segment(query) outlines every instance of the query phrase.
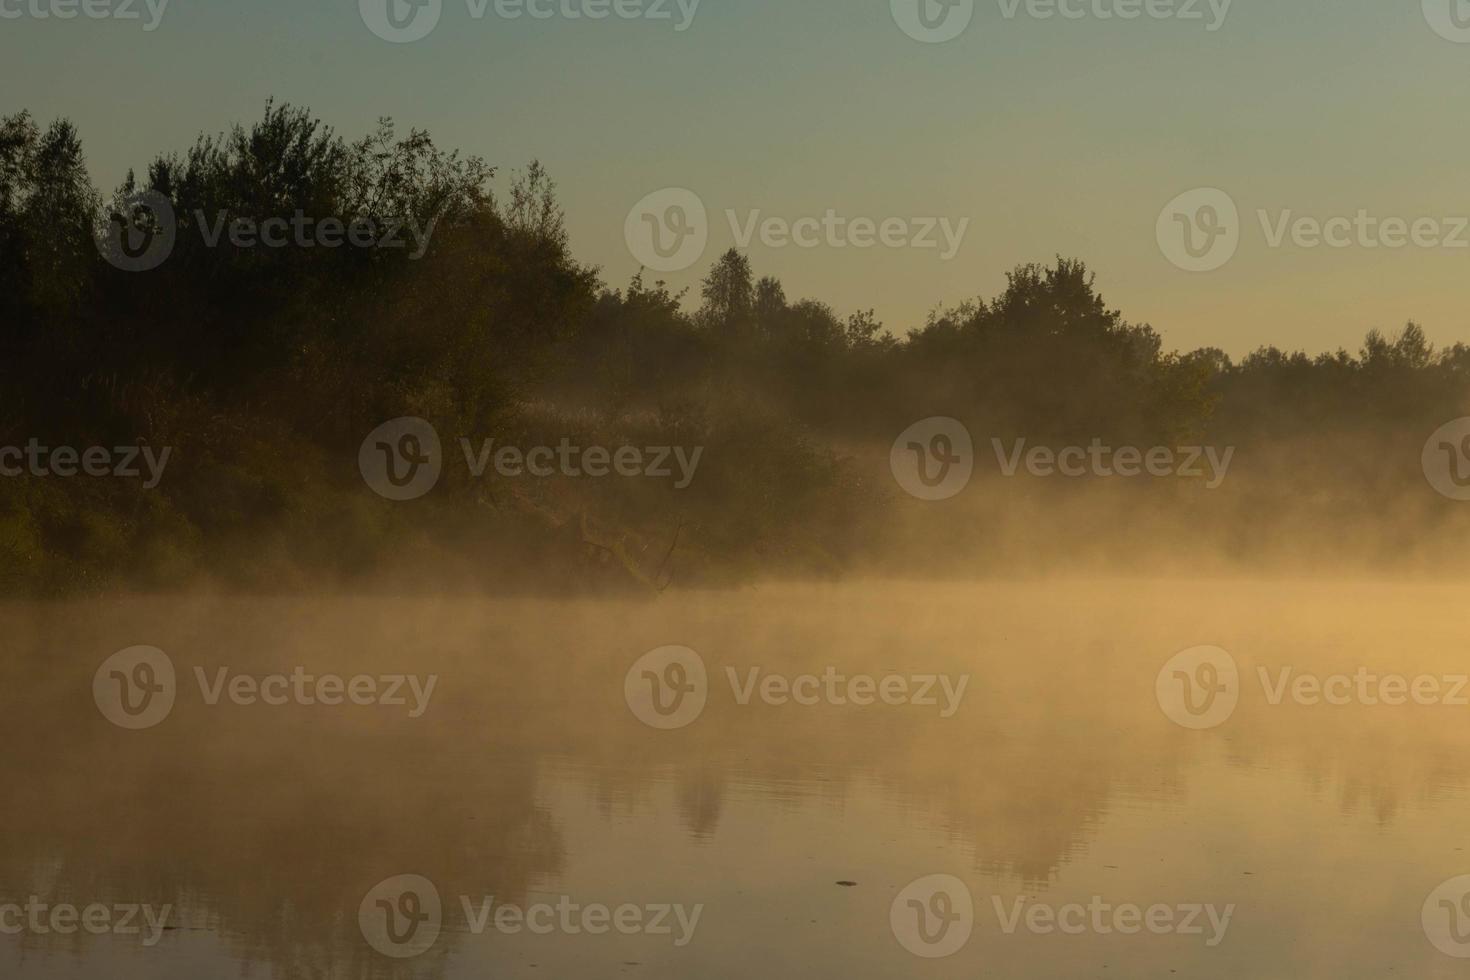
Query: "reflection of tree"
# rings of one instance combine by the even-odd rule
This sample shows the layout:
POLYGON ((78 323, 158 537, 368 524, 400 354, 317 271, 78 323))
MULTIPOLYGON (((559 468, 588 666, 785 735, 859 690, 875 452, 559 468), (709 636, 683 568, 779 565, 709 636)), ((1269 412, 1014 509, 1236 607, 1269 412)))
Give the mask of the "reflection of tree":
POLYGON ((441 975, 454 944, 460 894, 514 901, 556 879, 570 862, 548 786, 570 777, 586 787, 598 812, 619 819, 651 805, 659 788, 671 788, 681 830, 696 841, 717 840, 726 794, 736 787, 782 808, 841 801, 876 788, 921 823, 962 841, 980 869, 1031 885, 1048 882, 1089 843, 1120 799, 1176 802, 1186 795, 1199 753, 1218 750, 1228 766, 1296 771, 1319 792, 1388 825, 1406 807, 1431 805, 1467 777, 1456 712, 1303 711, 1245 698, 1226 729, 1188 733, 1166 721, 1153 700, 1153 676, 1170 654, 1205 637, 1241 649, 1243 672, 1294 653, 1301 670, 1370 662, 1391 626, 1340 626, 1346 637, 1310 637, 1297 622, 1328 622, 1363 597, 1270 598, 1270 590, 1212 588, 1206 592, 1136 594, 1133 587, 956 586, 786 590, 655 603, 366 601, 77 604, 0 612, 15 649, 0 671, 5 702, 0 882, 8 893, 41 887, 61 899, 172 903, 227 940, 242 961, 267 963, 282 976, 441 975), (308 663, 316 673, 436 672, 441 678, 430 711, 414 722, 395 711, 202 706, 187 672, 197 662, 262 673, 308 663), (938 709, 735 706, 722 667, 818 672, 831 663, 849 674, 970 673, 962 709, 943 719, 938 709), (143 637, 172 653, 187 685, 171 718, 150 732, 114 730, 89 702, 91 670, 112 650, 143 637), (396 873, 422 873, 441 888, 448 926, 434 952, 398 967, 364 946, 355 909, 371 885, 396 873), (623 673, 639 654, 674 638, 703 653, 714 685, 706 712, 685 730, 661 733, 640 724, 622 702, 623 673), (1231 626, 1242 608, 1252 609, 1251 626, 1231 626))
POLYGON ((697 839, 708 839, 714 835, 719 820, 726 781, 721 770, 714 768, 698 768, 687 771, 679 783, 678 802, 680 813, 690 835, 697 839))
MULTIPOLYGON (((8 891, 28 888, 32 866, 42 862, 57 870, 46 891, 62 900, 172 903, 193 925, 219 931, 242 961, 271 963, 283 976, 371 976, 388 969, 388 961, 365 947, 357 925, 357 905, 375 883, 397 873, 421 873, 440 887, 448 922, 461 917, 457 895, 493 894, 516 902, 541 878, 559 873, 563 846, 551 815, 537 805, 537 771, 533 758, 485 754, 480 747, 386 723, 352 731, 319 724, 311 709, 289 709, 286 715, 182 703, 164 725, 147 732, 121 733, 69 693, 64 701, 34 700, 14 704, 0 723, 6 742, 30 748, 4 755, 4 836, 0 843, 0 878, 8 891)), ((433 976, 454 933, 447 928, 435 950, 401 970, 402 975, 433 976)), ((41 665, 63 642, 30 649, 21 664, 41 665)), ((70 679, 90 683, 84 662, 70 679)))
MULTIPOLYGON (((7 785, 26 785, 25 792, 7 796, 8 847, 0 848, 4 881, 23 882, 26 864, 41 854, 60 867, 53 894, 172 904, 225 935, 242 960, 275 963, 290 975, 315 975, 313 966, 363 956, 355 909, 370 886, 391 875, 413 871, 431 878, 445 896, 491 893, 513 899, 524 894, 535 878, 559 871, 562 846, 549 814, 535 806, 535 768, 525 765, 466 767, 433 739, 365 739, 341 735, 313 738, 301 731, 264 732, 259 725, 220 739, 195 731, 124 741, 87 723, 92 738, 64 738, 29 756, 24 768, 8 765, 7 785)), ((445 899, 448 915, 458 915, 457 900, 445 899)))

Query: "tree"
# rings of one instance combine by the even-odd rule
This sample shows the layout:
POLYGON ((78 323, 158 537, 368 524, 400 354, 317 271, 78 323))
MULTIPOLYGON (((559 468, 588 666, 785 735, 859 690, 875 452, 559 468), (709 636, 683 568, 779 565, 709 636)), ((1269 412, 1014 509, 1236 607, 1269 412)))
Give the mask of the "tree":
POLYGON ((749 324, 753 310, 755 297, 753 275, 749 259, 732 247, 719 258, 703 281, 701 293, 704 303, 700 319, 713 329, 728 335, 742 332, 749 324))

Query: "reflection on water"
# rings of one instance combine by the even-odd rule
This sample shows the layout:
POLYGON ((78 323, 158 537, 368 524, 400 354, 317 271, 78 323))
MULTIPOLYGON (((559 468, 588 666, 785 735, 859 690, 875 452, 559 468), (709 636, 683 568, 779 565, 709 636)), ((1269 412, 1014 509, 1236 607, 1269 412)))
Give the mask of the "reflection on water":
POLYGON ((335 599, 143 600, 2 607, 4 780, 0 902, 173 906, 162 938, 28 930, 0 937, 0 973, 20 978, 781 976, 1450 977, 1465 965, 1433 948, 1421 927, 1421 905, 1441 881, 1470 871, 1464 826, 1470 706, 1270 704, 1255 669, 1452 675, 1467 671, 1458 587, 1375 583, 1052 583, 800 586, 633 602, 335 599), (193 675, 289 673, 298 666, 313 674, 438 675, 431 702, 419 719, 393 706, 205 703, 193 675), (925 706, 737 703, 724 671, 970 676, 953 716, 925 706), (1212 947, 1200 935, 1003 930, 993 899, 1004 909, 1096 903, 1236 906, 1226 936, 1212 947), (1175 652, 1204 643, 1230 650, 1242 668, 1240 707, 1218 728, 1192 732, 1168 720, 1155 699, 1155 676, 1175 652), (129 732, 106 721, 92 698, 93 673, 112 652, 141 643, 164 649, 179 671, 177 704, 157 727, 129 732), (912 880, 941 872, 961 879, 975 898, 974 937, 947 959, 915 959, 890 931, 890 906, 912 880), (641 723, 624 700, 625 673, 646 652, 672 643, 694 649, 709 667, 708 705, 689 726, 664 732, 641 723), (701 907, 692 937, 619 930, 539 933, 472 928, 491 896, 494 906, 701 907), (431 880, 443 900, 442 932, 422 956, 394 960, 364 940, 357 911, 377 883, 403 873, 431 880))

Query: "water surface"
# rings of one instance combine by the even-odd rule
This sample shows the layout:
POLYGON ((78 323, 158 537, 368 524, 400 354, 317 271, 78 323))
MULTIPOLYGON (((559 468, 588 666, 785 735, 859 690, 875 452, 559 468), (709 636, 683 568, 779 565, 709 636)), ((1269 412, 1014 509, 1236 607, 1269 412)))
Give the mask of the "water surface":
POLYGON ((5 785, 0 842, 0 902, 172 905, 168 927, 151 946, 135 935, 0 934, 0 975, 21 978, 421 978, 1080 977, 1451 977, 1466 969, 1427 940, 1420 910, 1437 885, 1469 870, 1470 706, 1269 704, 1255 671, 1465 673, 1464 587, 1411 583, 1069 581, 796 586, 618 601, 439 599, 151 599, 0 607, 5 785), (193 672, 262 675, 303 667, 312 674, 436 674, 436 688, 420 718, 397 706, 206 703, 193 672), (969 676, 957 711, 922 705, 738 704, 726 678, 755 668, 784 675, 969 676), (1226 934, 1212 946, 1201 935, 1004 932, 994 909, 1093 902, 1234 907, 1226 934), (687 943, 665 934, 474 931, 460 899, 480 902, 702 908, 687 943), (1204 643, 1230 651, 1243 672, 1239 706, 1225 724, 1197 732, 1173 723, 1156 701, 1155 677, 1173 654, 1204 643), (158 726, 131 732, 109 723, 93 700, 93 674, 111 653, 140 643, 163 649, 179 670, 176 705, 158 726), (661 731, 639 721, 624 699, 624 675, 644 652, 673 643, 696 651, 710 670, 707 707, 688 727, 661 731), (912 881, 938 873, 962 880, 977 906, 973 935, 948 958, 916 958, 890 928, 890 907, 912 881), (440 936, 422 955, 394 960, 367 943, 358 907, 380 881, 406 873, 432 880, 445 905, 440 936))

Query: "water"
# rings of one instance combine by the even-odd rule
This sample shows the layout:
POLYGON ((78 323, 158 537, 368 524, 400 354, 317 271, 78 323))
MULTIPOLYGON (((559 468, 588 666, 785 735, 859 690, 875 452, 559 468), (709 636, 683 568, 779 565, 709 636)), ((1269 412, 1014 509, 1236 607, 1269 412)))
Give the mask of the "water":
MULTIPOLYGON (((59 934, 1 914, 0 976, 21 978, 408 977, 485 978, 842 976, 847 977, 1451 977, 1466 966, 1431 943, 1420 916, 1431 891, 1470 869, 1466 820, 1470 706, 1272 703, 1259 675, 1373 672, 1450 677, 1466 671, 1461 586, 1416 583, 1061 581, 771 586, 734 594, 665 595, 650 601, 500 601, 476 599, 158 599, 0 607, 5 785, 0 841, 0 904, 105 905, 114 924, 126 906, 171 907, 162 930, 59 934), (302 666, 308 674, 437 676, 419 718, 405 705, 207 703, 219 671, 258 678, 302 666), (939 704, 739 704, 725 668, 743 685, 752 667, 784 675, 969 678, 952 715, 939 704), (1204 643, 1224 648, 1240 664, 1239 705, 1221 725, 1193 731, 1167 718, 1154 689, 1160 670, 1175 653, 1204 643), (113 652, 141 643, 164 650, 177 672, 176 703, 157 726, 129 731, 108 722, 93 696, 93 674, 113 652), (645 652, 674 643, 697 652, 708 671, 707 705, 688 726, 663 731, 640 722, 624 697, 625 674, 645 652), (418 956, 387 957, 363 935, 379 883, 402 874, 429 880, 443 903, 439 934, 418 956), (957 878, 974 903, 973 932, 949 957, 917 957, 901 941, 910 883, 936 873, 957 878), (1195 906, 1199 930, 1118 931, 1117 907, 1131 904, 1181 923, 1195 906), (553 925, 548 935, 493 925, 503 904, 553 925), (592 935, 599 907, 626 918, 592 935), (1047 910, 1062 915, 1072 933, 1044 927, 1047 910), (1205 908, 1230 917, 1212 928, 1205 908)), ((919 910, 945 911, 920 891, 919 910)))

